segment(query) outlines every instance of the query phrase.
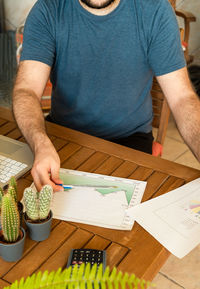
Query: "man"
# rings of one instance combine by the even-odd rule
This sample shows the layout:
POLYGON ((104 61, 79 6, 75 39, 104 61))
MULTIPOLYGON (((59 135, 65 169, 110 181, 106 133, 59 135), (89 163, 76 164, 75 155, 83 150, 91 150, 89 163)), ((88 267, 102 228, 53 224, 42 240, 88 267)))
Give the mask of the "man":
POLYGON ((32 171, 33 179, 38 190, 45 184, 51 184, 55 190, 60 190, 60 186, 55 185, 60 183, 59 174, 60 162, 57 152, 46 134, 43 116, 40 105, 40 100, 47 81, 50 76, 53 85, 51 114, 48 119, 59 124, 139 149, 147 152, 151 152, 152 142, 151 124, 152 120, 152 107, 150 93, 153 75, 155 75, 166 97, 179 129, 182 135, 196 157, 200 161, 200 103, 190 84, 186 68, 179 37, 179 31, 173 9, 167 0, 38 0, 30 13, 25 26, 23 48, 19 69, 13 94, 13 109, 18 125, 31 147, 35 155, 35 159, 32 171))

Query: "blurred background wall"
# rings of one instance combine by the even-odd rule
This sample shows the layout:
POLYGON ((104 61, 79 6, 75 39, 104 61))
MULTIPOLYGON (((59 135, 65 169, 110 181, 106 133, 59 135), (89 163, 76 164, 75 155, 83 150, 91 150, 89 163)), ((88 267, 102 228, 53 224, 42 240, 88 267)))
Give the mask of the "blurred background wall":
MULTIPOLYGON (((192 54, 196 54, 199 52, 200 54, 200 0, 176 0, 176 5, 177 9, 182 9, 186 11, 191 12, 196 18, 196 22, 194 22, 190 24, 191 26, 189 44, 189 52, 192 54)), ((179 26, 182 26, 182 22, 180 18, 179 20, 178 18, 179 26)))
POLYGON ((6 22, 6 26, 7 30, 15 30, 19 25, 23 23, 31 8, 37 0, 4 0, 5 14, 6 22))

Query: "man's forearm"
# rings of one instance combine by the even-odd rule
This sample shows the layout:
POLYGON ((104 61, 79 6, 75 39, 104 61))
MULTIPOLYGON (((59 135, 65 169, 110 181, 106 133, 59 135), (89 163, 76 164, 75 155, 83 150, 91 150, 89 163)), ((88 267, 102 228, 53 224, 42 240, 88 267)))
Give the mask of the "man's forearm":
POLYGON ((180 101, 176 108, 173 112, 179 130, 185 141, 188 145, 196 157, 199 161, 200 163, 200 102, 197 95, 195 93, 191 92, 191 93, 188 97, 183 100, 185 101, 180 101))
POLYGON ((49 140, 46 134, 43 114, 38 97, 37 97, 33 91, 25 89, 14 89, 13 94, 13 110, 15 118, 19 127, 27 141, 31 147, 34 153, 36 152, 39 147, 49 141, 49 140))

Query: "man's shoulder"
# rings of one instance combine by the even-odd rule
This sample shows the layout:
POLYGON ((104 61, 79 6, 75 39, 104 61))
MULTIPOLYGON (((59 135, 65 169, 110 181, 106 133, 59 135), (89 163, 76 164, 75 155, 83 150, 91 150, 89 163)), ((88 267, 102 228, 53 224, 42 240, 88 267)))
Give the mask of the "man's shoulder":
POLYGON ((162 21, 163 16, 166 19, 165 15, 168 15, 172 13, 172 7, 169 1, 167 0, 134 0, 137 12, 137 16, 138 14, 141 19, 140 19, 148 30, 150 29, 151 31, 151 24, 152 26, 157 18, 157 21, 162 21))
POLYGON ((59 10, 70 1, 68 0, 38 0, 35 5, 38 5, 38 7, 42 7, 42 8, 55 11, 55 10, 59 10))
POLYGON ((169 6, 170 6, 170 4, 168 0, 134 0, 138 8, 139 6, 145 14, 146 13, 154 13, 163 8, 164 9, 169 6))

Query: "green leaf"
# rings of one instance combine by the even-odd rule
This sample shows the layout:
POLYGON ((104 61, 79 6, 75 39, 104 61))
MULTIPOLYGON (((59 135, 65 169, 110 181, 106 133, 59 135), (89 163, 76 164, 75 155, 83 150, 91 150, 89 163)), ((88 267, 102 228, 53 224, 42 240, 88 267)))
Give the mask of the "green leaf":
POLYGON ((108 266, 107 266, 104 273, 103 277, 103 281, 104 279, 105 281, 109 278, 110 270, 108 266))
POLYGON ((44 286, 47 285, 48 279, 48 271, 45 271, 42 275, 40 282, 40 286, 42 287, 46 287, 44 286))
POLYGON ((101 280, 103 275, 103 267, 102 262, 99 266, 96 277, 98 279, 96 280, 101 280))
POLYGON ((95 280, 97 269, 97 264, 95 263, 91 268, 90 274, 89 277, 90 279, 95 280))
POLYGON ((45 271, 44 273, 40 272, 31 276, 27 277, 25 281, 23 277, 19 282, 16 281, 10 286, 5 287, 4 289, 67 289, 115 289, 119 289, 131 288, 135 289, 139 288, 143 289, 151 286, 151 283, 137 278, 134 274, 130 275, 127 273, 117 272, 117 269, 115 267, 111 272, 109 267, 106 268, 104 275, 102 266, 97 267, 97 263, 91 267, 89 263, 85 266, 83 263, 79 268, 76 264, 73 269, 70 267, 63 270, 60 268, 56 271, 50 271, 52 272, 45 271))

